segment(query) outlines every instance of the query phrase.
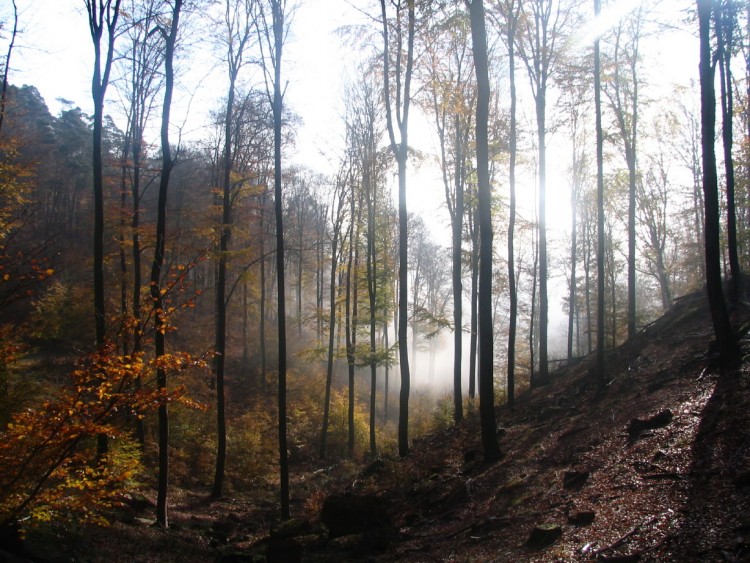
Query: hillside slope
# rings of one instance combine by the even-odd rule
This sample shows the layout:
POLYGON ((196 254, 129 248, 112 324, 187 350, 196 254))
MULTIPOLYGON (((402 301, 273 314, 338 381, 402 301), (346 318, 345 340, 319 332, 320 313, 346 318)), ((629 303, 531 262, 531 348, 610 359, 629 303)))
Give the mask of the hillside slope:
MULTIPOLYGON (((720 375, 707 355, 712 334, 706 300, 701 292, 680 299, 668 313, 607 357, 609 385, 604 393, 597 393, 591 358, 554 374, 551 385, 522 395, 514 410, 500 409, 502 461, 489 466, 482 464, 477 421, 415 444, 412 457, 391 470, 397 473, 396 486, 385 470, 379 479, 362 480, 360 487, 389 500, 399 536, 379 560, 440 561, 575 561, 582 560, 735 561, 750 559, 750 370, 746 361, 736 372, 720 375), (540 541, 528 541, 535 527, 547 524, 553 535, 540 541)), ((743 346, 746 350, 747 306, 733 312, 735 325, 744 328, 743 346)))
MULTIPOLYGON (((490 465, 482 461, 478 416, 470 407, 465 423, 414 442, 409 458, 376 460, 361 468, 351 461, 323 467, 318 459, 301 462, 292 470, 292 521, 279 525, 276 487, 272 484, 217 500, 207 498, 207 490, 172 490, 171 527, 165 531, 153 525, 153 491, 149 489, 113 515, 112 527, 65 530, 58 537, 33 537, 12 557, 0 540, 0 561, 272 562, 315 561, 503 562, 536 561, 750 561, 750 365, 747 359, 735 371, 720 375, 708 353, 713 332, 703 292, 680 298, 664 316, 607 356, 607 387, 599 393, 590 357, 554 373, 550 385, 521 394, 514 409, 498 408, 502 460, 490 465), (542 535, 529 541, 536 527, 542 535)), ((749 348, 750 307, 742 305, 731 313, 740 332, 744 351, 749 348)))

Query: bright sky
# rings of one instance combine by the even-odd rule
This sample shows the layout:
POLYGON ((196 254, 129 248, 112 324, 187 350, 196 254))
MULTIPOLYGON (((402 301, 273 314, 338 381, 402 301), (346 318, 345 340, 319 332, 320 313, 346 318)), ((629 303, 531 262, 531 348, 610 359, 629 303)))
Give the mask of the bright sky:
MULTIPOLYGON (((345 68, 353 56, 342 48, 334 31, 341 25, 364 21, 366 17, 344 0, 300 0, 292 25, 292 36, 285 49, 283 76, 288 80, 287 101, 302 118, 305 125, 298 131, 297 162, 305 162, 323 172, 333 172, 342 145, 343 129, 341 106, 344 80, 353 73, 345 68)), ((14 84, 32 84, 38 88, 54 115, 62 108, 55 98, 64 97, 91 114, 90 86, 93 52, 83 0, 18 0, 21 30, 11 64, 10 82, 14 84)), ((205 115, 225 93, 226 81, 222 67, 210 74, 205 69, 215 61, 207 43, 199 54, 192 54, 179 88, 181 93, 173 110, 173 123, 180 124, 190 115, 184 131, 190 139, 201 138, 206 121, 205 115)), ((643 42, 648 66, 655 65, 648 76, 649 92, 669 100, 673 83, 686 84, 697 76, 697 43, 691 33, 680 31, 664 31, 643 42)), ((568 142, 563 132, 549 137, 549 185, 548 221, 553 254, 555 243, 564 248, 570 220, 567 167, 569 158, 568 142)), ((417 171, 412 166, 407 207, 426 216, 441 244, 449 244, 447 233, 448 218, 443 208, 443 189, 438 175, 427 170, 417 171)), ((434 150, 430 122, 414 113, 410 140, 421 150, 434 150)), ((673 22, 676 14, 694 5, 693 0, 664 0, 656 3, 653 19, 662 23, 673 22)), ((533 212, 534 177, 519 178, 519 194, 527 199, 521 212, 529 219, 533 212)), ((613 8, 604 10, 604 17, 623 14, 633 9, 636 0, 620 0, 613 8)), ((379 8, 374 0, 350 0, 376 16, 379 8)), ((521 118, 527 131, 533 129, 532 112, 527 106, 521 118)), ((519 60, 516 79, 522 89, 526 83, 525 72, 519 60)), ((10 12, 9 0, 4 0, 0 6, 0 18, 10 12)), ((507 79, 499 84, 501 99, 507 99, 507 79)), ((116 102, 113 97, 104 111, 117 114, 116 102)), ((586 27, 581 35, 591 37, 591 27, 586 27)), ((583 49, 587 40, 578 38, 583 49)), ((551 310, 553 323, 557 315, 551 310)))

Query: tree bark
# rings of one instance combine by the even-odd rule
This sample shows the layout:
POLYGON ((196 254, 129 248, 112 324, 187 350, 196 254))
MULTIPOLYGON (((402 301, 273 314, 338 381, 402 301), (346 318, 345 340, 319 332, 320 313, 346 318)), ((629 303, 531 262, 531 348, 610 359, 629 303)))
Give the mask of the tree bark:
MULTIPOLYGON (((397 53, 399 63, 406 64, 403 79, 398 75, 396 96, 397 100, 394 119, 391 97, 389 32, 385 0, 380 0, 381 8, 384 48, 383 52, 384 72, 384 84, 387 124, 391 149, 397 161, 398 169, 399 215, 398 337, 401 384, 399 403, 398 450, 401 457, 407 456, 409 452, 408 432, 410 381, 407 340, 408 306, 408 219, 406 203, 406 174, 408 155, 408 122, 411 99, 410 90, 414 56, 415 14, 414 0, 407 0, 408 22, 406 61, 401 61, 402 53, 397 53), (397 143, 394 129, 397 124, 399 131, 399 139, 397 143)), ((397 71, 401 70, 402 64, 397 64, 397 71)), ((402 33, 399 25, 398 34, 402 33)), ((400 13, 398 17, 400 23, 400 13)))
POLYGON ((722 290, 719 213, 718 183, 714 145, 716 104, 714 86, 714 72, 711 60, 710 33, 711 0, 697 0, 700 44, 700 70, 703 182, 705 210, 705 228, 706 282, 710 309, 722 367, 727 369, 738 359, 738 347, 730 322, 722 290))
POLYGON ((492 311, 492 229, 489 166, 488 128, 490 89, 484 7, 483 0, 474 0, 469 4, 472 36, 473 52, 478 89, 476 113, 476 139, 480 234, 479 309, 479 333, 480 345, 479 369, 480 421, 484 458, 486 462, 493 462, 499 459, 501 455, 497 440, 494 405, 494 365, 492 311))
MULTIPOLYGON (((150 280, 150 289, 153 305, 155 333, 155 356, 157 360, 164 356, 167 326, 167 321, 165 317, 162 287, 162 271, 164 263, 166 239, 166 213, 167 199, 170 176, 173 165, 169 136, 169 122, 174 83, 173 61, 179 21, 183 0, 176 0, 173 6, 171 26, 168 32, 161 30, 166 42, 165 65, 165 87, 162 111, 161 132, 162 167, 160 179, 157 209, 156 240, 150 280)), ((167 498, 169 467, 169 418, 166 397, 163 397, 158 409, 158 453, 159 467, 156 511, 157 523, 164 528, 168 528, 167 505, 167 498)), ((163 367, 157 367, 156 385, 162 395, 167 393, 167 373, 163 367)))
MULTIPOLYGON (((605 331, 604 320, 605 302, 604 304, 605 288, 604 208, 603 159, 603 137, 602 130, 600 48, 598 36, 594 43, 594 85, 595 95, 597 174, 597 327, 596 360, 598 381, 600 389, 604 388, 606 381, 606 375, 604 361, 605 331)), ((600 13, 600 0, 594 0, 595 19, 600 13)))

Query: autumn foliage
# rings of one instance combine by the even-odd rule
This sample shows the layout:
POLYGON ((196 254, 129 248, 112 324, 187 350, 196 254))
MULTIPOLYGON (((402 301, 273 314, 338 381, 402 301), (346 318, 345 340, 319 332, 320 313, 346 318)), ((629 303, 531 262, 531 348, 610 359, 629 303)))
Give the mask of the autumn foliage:
POLYGON ((105 511, 121 502, 123 493, 132 487, 140 471, 140 454, 131 438, 128 422, 155 409, 164 402, 179 402, 198 408, 202 406, 186 398, 183 388, 177 387, 161 394, 153 383, 157 366, 175 372, 205 367, 204 361, 185 354, 166 355, 157 361, 144 359, 142 355, 118 356, 109 348, 89 356, 72 370, 69 382, 60 389, 55 399, 45 401, 41 405, 13 414, 12 421, 0 435, 0 526, 17 520, 31 524, 53 520, 57 521, 69 519, 106 524, 105 511), (114 440, 109 452, 103 456, 96 456, 95 436, 105 434, 114 440))

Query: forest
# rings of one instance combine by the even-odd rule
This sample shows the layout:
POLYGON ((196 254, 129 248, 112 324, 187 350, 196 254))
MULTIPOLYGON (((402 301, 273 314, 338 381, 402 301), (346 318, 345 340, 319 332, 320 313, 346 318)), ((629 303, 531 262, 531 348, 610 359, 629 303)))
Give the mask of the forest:
MULTIPOLYGON (((595 0, 356 0, 347 4, 360 18, 335 31, 350 70, 340 93, 340 141, 325 170, 295 158, 307 116, 287 102, 287 88, 296 80, 286 58, 300 6, 290 0, 84 0, 77 16, 90 41, 90 115, 74 101, 59 98, 56 116, 35 85, 15 83, 14 68, 23 64, 23 2, 12 0, 0 21, 2 87, 0 117, 0 551, 42 561, 11 547, 28 536, 110 526, 125 507, 137 508, 165 534, 175 509, 182 529, 186 494, 213 503, 258 502, 266 522, 299 525, 297 514, 326 510, 328 489, 314 480, 395 466, 396 475, 425 470, 415 461, 459 433, 479 442, 461 463, 507 464, 509 417, 524 425, 531 402, 570 392, 565 375, 585 365, 593 396, 612 398, 622 372, 638 371, 630 353, 687 302, 704 308, 711 329, 705 361, 718 378, 742 369, 747 296, 742 274, 750 259, 750 3, 733 0, 678 2, 595 0), (173 108, 190 64, 210 53, 220 86, 197 136, 186 136, 173 108), (658 44, 667 40, 691 47, 676 60, 665 60, 658 44), (687 83, 673 81, 669 66, 694 69, 687 83), (438 211, 409 209, 416 195, 438 211)), ((267 560, 298 561, 303 547, 272 544, 286 533, 272 529, 267 560)), ((664 361, 685 344, 676 331, 664 361)), ((597 558, 621 543, 578 553, 597 558)), ((376 514, 382 508, 364 503, 347 509, 376 514)), ((649 422, 630 437, 670 423, 649 422)))

